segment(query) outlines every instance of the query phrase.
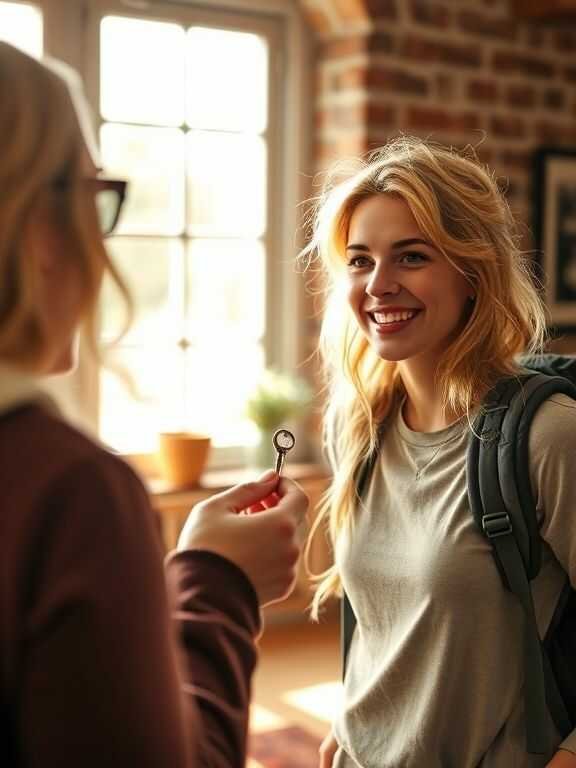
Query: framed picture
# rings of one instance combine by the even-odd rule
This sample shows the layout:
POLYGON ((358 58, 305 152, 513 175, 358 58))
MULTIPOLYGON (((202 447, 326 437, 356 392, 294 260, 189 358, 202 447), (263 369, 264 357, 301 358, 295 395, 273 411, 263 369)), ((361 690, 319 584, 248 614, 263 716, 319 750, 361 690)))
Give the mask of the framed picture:
POLYGON ((576 150, 544 147, 536 151, 534 166, 534 218, 533 227, 539 256, 540 276, 544 286, 544 297, 550 313, 550 324, 559 331, 576 332, 576 150))

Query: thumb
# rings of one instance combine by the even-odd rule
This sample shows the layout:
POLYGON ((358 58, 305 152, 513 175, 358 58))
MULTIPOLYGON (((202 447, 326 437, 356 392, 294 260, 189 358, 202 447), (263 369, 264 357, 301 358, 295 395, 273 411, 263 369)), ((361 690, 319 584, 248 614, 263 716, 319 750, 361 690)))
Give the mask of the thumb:
POLYGON ((222 492, 213 498, 214 500, 218 499, 224 508, 232 512, 237 512, 261 501, 269 496, 274 490, 278 482, 278 477, 276 473, 272 471, 268 471, 258 480, 241 484, 222 492))

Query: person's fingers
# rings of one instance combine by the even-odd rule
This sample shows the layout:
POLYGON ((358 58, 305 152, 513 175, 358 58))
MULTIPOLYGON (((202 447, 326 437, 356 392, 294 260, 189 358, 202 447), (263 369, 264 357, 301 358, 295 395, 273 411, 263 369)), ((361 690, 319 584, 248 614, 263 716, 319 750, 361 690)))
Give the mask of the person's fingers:
POLYGON ((280 498, 275 508, 280 511, 289 510, 294 515, 297 525, 305 519, 310 501, 302 489, 295 481, 285 478, 281 478, 276 490, 280 498))
POLYGON ((272 493, 278 481, 278 475, 271 470, 267 475, 265 479, 244 483, 226 490, 213 496, 210 500, 213 504, 219 504, 231 512, 237 513, 238 512, 260 502, 272 493))
POLYGON ((267 509, 272 508, 276 506, 280 500, 280 496, 275 492, 273 492, 261 502, 263 508, 267 509))

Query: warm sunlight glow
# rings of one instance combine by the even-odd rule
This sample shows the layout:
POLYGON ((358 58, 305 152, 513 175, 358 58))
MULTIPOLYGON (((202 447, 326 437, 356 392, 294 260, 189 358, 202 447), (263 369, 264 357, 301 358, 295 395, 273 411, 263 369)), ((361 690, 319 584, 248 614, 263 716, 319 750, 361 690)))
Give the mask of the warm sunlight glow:
POLYGON ((329 682, 306 688, 288 692, 281 698, 292 706, 314 717, 327 723, 332 723, 342 706, 342 685, 338 682, 329 682))
POLYGON ((279 729, 287 726, 288 722, 277 714, 263 707, 253 703, 250 709, 250 733, 256 733, 279 729))
POLYGON ((10 43, 32 56, 40 58, 43 52, 43 19, 41 11, 35 5, 9 2, 0 2, 0 40, 10 43))
POLYGON ((101 21, 101 68, 100 75, 101 111, 103 119, 172 126, 181 125, 184 119, 185 39, 184 28, 175 24, 112 16, 108 16, 101 21))
POLYGON ((130 180, 127 200, 116 234, 145 235, 180 235, 184 228, 185 203, 184 196, 185 174, 185 145, 183 132, 175 128, 164 128, 106 123, 101 130, 101 149, 104 166, 109 174, 130 180))
POLYGON ((267 68, 268 51, 264 40, 256 35, 226 30, 195 27, 188 31, 187 72, 187 123, 193 127, 235 131, 262 132, 266 129, 268 104, 267 91, 268 87, 267 68), (223 51, 225 63, 223 67, 223 51))
MULTIPOLYGON (((105 173, 129 180, 127 200, 109 250, 135 297, 135 322, 109 358, 112 367, 102 369, 100 381, 100 436, 112 447, 125 453, 156 451, 158 431, 187 430, 210 434, 213 447, 251 446, 255 441, 255 428, 245 415, 245 402, 261 376, 265 364, 268 178, 268 42, 260 35, 226 29, 184 26, 141 18, 106 16, 101 21, 100 75, 101 149, 105 173), (132 390, 112 371, 130 371, 135 386, 132 390)), ((102 339, 107 342, 122 330, 122 301, 108 281, 102 295, 102 339)))

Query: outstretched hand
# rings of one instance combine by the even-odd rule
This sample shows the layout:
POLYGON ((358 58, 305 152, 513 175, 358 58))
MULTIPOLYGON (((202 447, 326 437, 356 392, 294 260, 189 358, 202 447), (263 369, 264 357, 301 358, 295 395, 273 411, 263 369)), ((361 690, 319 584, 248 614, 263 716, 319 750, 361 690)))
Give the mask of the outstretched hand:
POLYGON ((286 598, 292 591, 296 578, 301 545, 300 527, 305 518, 309 503, 308 498, 297 484, 270 471, 260 480, 238 485, 196 505, 192 510, 179 537, 178 550, 199 549, 212 551, 230 560, 244 571, 252 583, 262 606, 286 598))

